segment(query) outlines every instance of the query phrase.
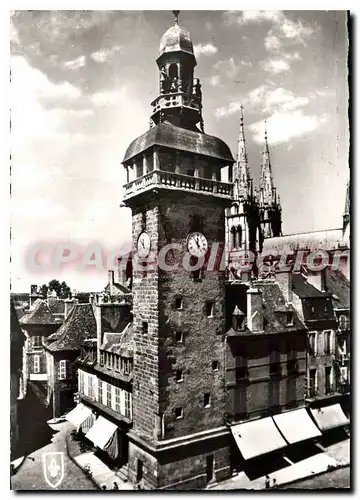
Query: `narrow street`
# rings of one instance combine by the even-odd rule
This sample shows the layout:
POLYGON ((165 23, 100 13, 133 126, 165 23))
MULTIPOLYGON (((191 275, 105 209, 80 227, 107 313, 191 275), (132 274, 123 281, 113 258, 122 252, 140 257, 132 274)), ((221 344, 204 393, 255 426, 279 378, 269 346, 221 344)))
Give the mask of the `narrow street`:
POLYGON ((67 422, 57 424, 53 424, 48 428, 52 431, 53 435, 50 439, 51 442, 45 446, 31 453, 25 460, 18 471, 11 478, 11 489, 16 490, 93 490, 97 489, 90 479, 86 477, 82 470, 70 460, 66 451, 66 443, 65 438, 72 425, 67 422), (43 471, 42 456, 46 452, 64 452, 64 478, 61 484, 56 488, 51 488, 47 483, 44 477, 43 471))

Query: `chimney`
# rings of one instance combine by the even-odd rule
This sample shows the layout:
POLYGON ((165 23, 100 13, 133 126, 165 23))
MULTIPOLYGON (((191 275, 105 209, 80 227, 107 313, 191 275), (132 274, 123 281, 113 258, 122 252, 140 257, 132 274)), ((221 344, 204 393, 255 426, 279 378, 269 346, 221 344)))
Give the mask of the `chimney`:
POLYGON ((36 285, 31 285, 30 289, 29 302, 29 306, 30 310, 36 300, 39 298, 38 290, 38 286, 36 285))
POLYGON ((70 313, 72 309, 75 302, 75 300, 73 299, 65 299, 64 302, 64 319, 66 320, 70 313))
POLYGON ((263 315, 262 294, 261 290, 256 288, 251 288, 247 290, 247 326, 250 331, 254 333, 258 332, 262 332, 264 329, 264 319, 263 315))
POLYGON ((113 286, 115 282, 114 279, 114 270, 109 270, 108 273, 108 277, 109 291, 110 295, 113 295, 113 286))
POLYGON ((50 307, 53 303, 58 301, 58 299, 57 294, 55 290, 49 291, 51 290, 48 290, 47 295, 47 302, 50 307))

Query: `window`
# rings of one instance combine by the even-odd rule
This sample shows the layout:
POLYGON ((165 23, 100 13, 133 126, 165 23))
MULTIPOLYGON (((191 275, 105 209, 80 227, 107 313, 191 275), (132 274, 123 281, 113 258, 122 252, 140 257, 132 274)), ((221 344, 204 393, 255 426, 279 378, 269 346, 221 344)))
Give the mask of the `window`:
POLYGON ((269 364, 269 370, 270 376, 280 376, 282 372, 281 367, 281 363, 279 362, 274 362, 269 364))
POLYGON ((102 403, 103 401, 103 384, 102 380, 98 380, 98 402, 102 403))
POLYGON ((325 331, 324 334, 324 353, 328 355, 331 353, 331 331, 325 331))
POLYGON ((147 334, 148 332, 148 322, 142 322, 142 332, 143 334, 147 334))
POLYGON ((175 303, 175 308, 178 309, 182 309, 183 307, 183 301, 181 297, 177 297, 179 298, 176 298, 175 303))
POLYGON ((120 388, 116 387, 115 390, 115 411, 119 412, 120 414, 120 388))
POLYGON ((34 358, 34 365, 33 367, 34 373, 40 373, 40 357, 39 355, 35 355, 34 358))
POLYGON ((59 379, 61 380, 66 379, 66 360, 61 360, 59 363, 59 379))
POLYGON ((330 367, 326 367, 325 370, 325 394, 328 394, 332 392, 331 380, 332 376, 332 368, 330 367))
POLYGON ((129 392, 125 392, 125 417, 130 418, 131 418, 131 395, 129 392))
POLYGON ((241 226, 238 226, 236 230, 236 237, 235 244, 236 248, 240 248, 242 244, 242 230, 241 226))
POLYGON ((219 369, 219 362, 217 360, 213 360, 215 361, 212 361, 212 370, 214 371, 218 371, 219 369))
POLYGON ((309 346, 310 354, 312 355, 316 355, 316 350, 317 352, 316 345, 316 332, 310 332, 309 335, 309 346))
POLYGON ((177 370, 176 373, 176 381, 179 382, 183 381, 183 374, 182 370, 177 370))
POLYGON ((212 317, 214 312, 214 302, 212 301, 207 301, 205 307, 205 312, 207 317, 212 317))
POLYGON ((180 419, 183 418, 183 409, 182 407, 179 407, 175 408, 175 415, 176 419, 180 419))
POLYGON ((288 311, 286 314, 286 322, 287 326, 292 326, 294 323, 293 315, 293 311, 288 311))
POLYGON ((298 373, 298 364, 297 360, 291 360, 287 361, 287 370, 288 374, 294 375, 298 373))
POLYGON ((88 396, 88 374, 84 374, 86 373, 82 374, 84 375, 84 395, 87 396, 88 396))
POLYGON ((204 393, 204 408, 209 408, 211 406, 211 402, 210 393, 204 393))
POLYGON ((115 369, 116 371, 120 371, 120 357, 118 356, 115 357, 116 364, 115 369))
POLYGON ((183 343, 183 333, 179 331, 178 330, 175 334, 175 338, 177 343, 183 343))
POLYGON ((143 461, 139 459, 137 461, 136 477, 136 481, 139 482, 142 480, 143 476, 143 461))
POLYGON ((33 347, 41 347, 42 345, 42 337, 40 336, 34 336, 33 339, 33 347))
POLYGON ((124 361, 124 372, 125 374, 129 374, 129 362, 126 358, 124 361))
POLYGON ((105 359, 104 360, 105 356, 105 355, 103 351, 101 351, 100 354, 100 364, 103 365, 104 365, 105 359))
POLYGON ((93 377, 94 376, 88 375, 88 384, 89 388, 88 390, 88 394, 91 399, 95 399, 94 389, 93 382, 93 377))
POLYGON ((317 385, 316 381, 317 371, 316 369, 311 369, 309 372, 309 397, 315 397, 317 392, 317 385))
POLYGON ((112 387, 108 382, 106 385, 107 390, 106 393, 106 405, 109 407, 111 407, 111 397, 112 387))
POLYGON ((79 392, 82 393, 83 393, 84 389, 84 374, 81 370, 79 373, 79 392))
POLYGON ((346 329, 346 325, 347 321, 346 320, 346 316, 344 315, 340 315, 339 320, 339 328, 342 330, 346 329))
POLYGON ((235 377, 236 381, 239 381, 244 380, 248 378, 248 371, 247 367, 236 367, 235 370, 235 377))
POLYGON ((236 247, 236 231, 235 227, 232 227, 231 230, 231 239, 230 243, 231 249, 235 249, 236 247))

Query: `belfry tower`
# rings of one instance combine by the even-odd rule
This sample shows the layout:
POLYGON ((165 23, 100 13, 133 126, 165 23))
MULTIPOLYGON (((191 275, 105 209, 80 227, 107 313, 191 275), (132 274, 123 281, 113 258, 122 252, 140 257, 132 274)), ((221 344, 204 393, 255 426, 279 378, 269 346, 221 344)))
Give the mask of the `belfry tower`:
POLYGON ((233 184, 221 181, 221 168, 233 166, 234 160, 228 147, 222 140, 204 133, 200 80, 194 80, 195 57, 189 32, 178 24, 178 11, 174 11, 176 21, 161 38, 158 58, 160 95, 152 102, 151 128, 130 144, 122 161, 127 173, 127 182, 124 187, 124 201, 132 211, 132 250, 135 258, 152 263, 151 269, 133 267, 133 327, 135 343, 133 377, 133 416, 132 429, 129 433, 129 479, 134 483, 141 483, 143 489, 190 489, 203 488, 211 481, 230 477, 230 430, 224 425, 225 401, 225 368, 223 358, 225 324, 225 269, 203 266, 211 253, 225 244, 224 210, 233 200, 233 184))
POLYGON ((243 107, 240 105, 240 125, 236 163, 233 168, 233 172, 232 179, 234 187, 234 201, 230 207, 226 209, 225 213, 226 219, 226 240, 228 251, 228 261, 229 279, 242 279, 247 280, 251 277, 251 273, 241 273, 237 272, 236 261, 245 253, 249 251, 255 254, 261 250, 262 245, 258 202, 254 188, 249 166, 248 161, 244 128, 244 120, 243 107))
POLYGON ((265 121, 265 141, 262 156, 262 161, 259 186, 260 188, 259 198, 260 218, 263 238, 277 237, 282 235, 282 211, 279 196, 274 185, 267 134, 267 126, 265 121))

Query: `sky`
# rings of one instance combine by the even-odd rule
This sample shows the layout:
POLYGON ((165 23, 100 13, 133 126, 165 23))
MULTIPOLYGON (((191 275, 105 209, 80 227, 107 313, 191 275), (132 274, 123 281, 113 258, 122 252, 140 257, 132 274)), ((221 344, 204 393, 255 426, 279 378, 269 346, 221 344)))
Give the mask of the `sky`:
MULTIPOLYGON (((45 272, 34 271, 29 265, 29 249, 39 242, 71 244, 83 252, 90 248, 102 249, 104 255, 129 250, 131 240, 131 211, 121 207, 125 177, 121 162, 128 144, 148 129, 151 110, 150 103, 158 94, 158 70, 156 66, 160 37, 173 23, 172 11, 12 11, 11 18, 11 280, 12 291, 26 292, 32 283, 41 285, 53 278, 66 281, 70 287, 84 291, 100 291, 107 282, 106 263, 99 272, 91 266, 80 272, 73 264, 45 272)), ((244 107, 245 132, 249 163, 254 181, 258 184, 266 118, 274 180, 283 206, 283 234, 341 227, 349 169, 348 160, 348 140, 347 39, 345 13, 340 11, 180 11, 179 23, 190 31, 198 64, 195 71, 202 84, 205 132, 219 137, 227 143, 235 156, 239 130, 240 104, 244 107)))

